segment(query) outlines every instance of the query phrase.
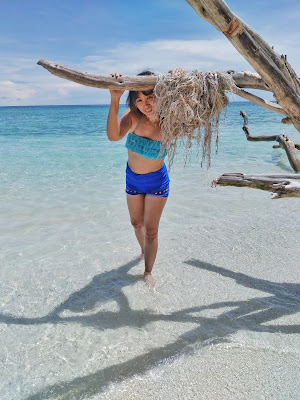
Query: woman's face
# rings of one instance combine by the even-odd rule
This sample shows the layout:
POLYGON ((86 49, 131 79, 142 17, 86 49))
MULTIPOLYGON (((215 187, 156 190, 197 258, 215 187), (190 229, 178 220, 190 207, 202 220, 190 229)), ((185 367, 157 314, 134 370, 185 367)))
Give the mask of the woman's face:
POLYGON ((154 99, 154 94, 152 93, 148 95, 144 95, 142 92, 138 92, 137 97, 135 102, 136 104, 136 106, 139 110, 140 111, 147 116, 148 116, 152 115, 155 98, 154 99))

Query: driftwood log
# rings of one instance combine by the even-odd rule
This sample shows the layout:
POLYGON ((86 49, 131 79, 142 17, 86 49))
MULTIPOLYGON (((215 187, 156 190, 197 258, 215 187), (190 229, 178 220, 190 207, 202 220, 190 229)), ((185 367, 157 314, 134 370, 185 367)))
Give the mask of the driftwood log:
MULTIPOLYGON (((128 76, 124 75, 117 78, 113 78, 109 75, 93 74, 81 71, 53 62, 45 60, 39 60, 37 64, 45 68, 52 74, 61 78, 69 80, 83 85, 98 88, 107 89, 142 90, 146 90, 153 89, 157 79, 157 75, 147 76, 128 76)), ((269 87, 267 86, 259 75, 248 71, 237 72, 230 70, 228 72, 233 78, 237 87, 235 94, 267 109, 281 114, 287 116, 288 114, 284 111, 280 105, 263 99, 242 89, 243 88, 265 90, 269 90, 269 87)))
POLYGON ((65 79, 87 86, 98 88, 117 90, 119 89, 130 90, 149 90, 154 88, 158 76, 123 76, 116 78, 114 78, 109 75, 100 75, 83 72, 69 67, 45 60, 39 60, 37 64, 45 68, 52 74, 61 78, 65 79))
POLYGON ((274 199, 285 197, 300 197, 300 174, 284 174, 272 175, 256 174, 232 173, 225 173, 212 181, 212 186, 218 185, 226 186, 249 187, 272 192, 271 198, 274 199))
POLYGON ((245 134, 248 141, 276 141, 280 144, 276 148, 280 147, 285 150, 289 161, 292 167, 296 172, 300 173, 300 162, 297 156, 295 148, 300 148, 299 144, 295 145, 294 141, 283 134, 268 136, 252 136, 248 127, 248 117, 244 111, 240 111, 240 115, 244 118, 243 130, 245 134))
MULTIPOLYGON (((146 90, 153 89, 157 79, 157 75, 147 76, 129 76, 123 75, 117 78, 113 78, 109 75, 93 74, 80 71, 51 61, 40 59, 37 64, 48 70, 52 74, 64 79, 66 79, 83 85, 97 88, 110 89, 139 90, 146 90)), ((266 90, 270 90, 269 88, 258 74, 248 71, 236 72, 231 69, 228 73, 232 75, 236 85, 240 88, 244 88, 266 90)))

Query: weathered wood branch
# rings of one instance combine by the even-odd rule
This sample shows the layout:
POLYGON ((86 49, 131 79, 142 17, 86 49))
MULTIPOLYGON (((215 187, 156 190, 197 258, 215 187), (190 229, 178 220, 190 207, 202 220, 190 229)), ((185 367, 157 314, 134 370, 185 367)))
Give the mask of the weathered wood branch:
POLYGON ((276 103, 273 103, 248 92, 244 90, 238 88, 238 89, 234 91, 235 94, 252 102, 262 107, 275 112, 283 115, 287 115, 285 111, 283 110, 281 106, 276 103))
POLYGON ((286 153, 291 166, 296 172, 300 173, 300 161, 297 157, 294 141, 286 136, 282 134, 269 136, 252 136, 248 127, 248 117, 244 111, 240 111, 240 115, 244 118, 243 130, 245 134, 248 141, 277 141, 280 147, 285 150, 286 153))
POLYGON ((253 37, 256 42, 264 51, 281 71, 287 79, 291 81, 294 85, 296 91, 300 96, 300 92, 298 91, 299 85, 299 79, 294 71, 290 65, 287 61, 286 56, 284 58, 277 53, 275 51, 273 47, 270 47, 268 43, 254 30, 247 24, 243 20, 242 22, 243 26, 245 26, 250 35, 253 37))
POLYGON ((287 56, 285 55, 284 57, 282 54, 281 58, 284 62, 286 69, 288 72, 291 78, 295 85, 296 90, 298 94, 299 96, 300 94, 300 80, 299 78, 292 67, 288 62, 287 60, 287 56))
POLYGON ((39 60, 37 64, 45 68, 52 74, 61 78, 69 80, 83 85, 97 88, 110 89, 139 90, 149 90, 154 88, 158 76, 123 76, 116 78, 109 75, 102 75, 87 73, 53 62, 45 60, 39 60))
POLYGON ((237 87, 242 88, 253 89, 257 89, 261 90, 270 91, 269 87, 258 74, 250 71, 242 71, 238 72, 233 70, 230 70, 226 72, 230 74, 231 74, 235 83, 237 87))
MULTIPOLYGON (((300 150, 300 144, 296 143, 294 143, 295 148, 298 150, 300 150)), ((282 148, 281 145, 273 145, 272 147, 275 149, 282 148)))
MULTIPOLYGON (((157 75, 147 76, 124 76, 117 78, 113 78, 109 75, 104 75, 92 74, 76 70, 69 67, 45 60, 39 60, 38 65, 42 66, 54 75, 80 84, 92 87, 108 89, 141 90, 148 90, 154 88, 157 79, 157 75)), ((263 99, 257 96, 240 89, 240 88, 244 88, 264 90, 269 90, 269 88, 258 74, 248 71, 235 72, 231 70, 232 71, 227 71, 232 77, 238 89, 234 93, 241 97, 246 99, 267 109, 281 114, 287 116, 286 112, 277 104, 263 99)))
MULTIPOLYGON (((123 76, 116 79, 108 75, 93 74, 84 72, 53 62, 45 60, 39 60, 37 64, 47 69, 50 73, 61 78, 69 80, 83 85, 97 88, 110 89, 139 90, 146 90, 153 89, 157 79, 157 75, 147 76, 123 76)), ((228 71, 239 88, 245 88, 265 90, 269 90, 268 86, 267 86, 258 74, 248 71, 234 72, 236 71, 228 71)))
POLYGON ((300 133, 300 97, 298 93, 298 79, 288 67, 288 66, 274 50, 252 29, 231 11, 223 0, 186 0, 195 10, 201 17, 205 19, 222 32, 240 53, 249 63, 262 78, 270 88, 279 104, 291 119, 296 128, 300 133))
POLYGON ((285 174, 271 175, 257 174, 229 173, 225 173, 211 182, 213 186, 219 185, 224 186, 230 186, 245 187, 254 188, 258 189, 272 192, 271 198, 274 199, 285 197, 300 197, 300 174, 285 174))
POLYGON ((286 124, 292 124, 292 120, 290 118, 286 117, 287 118, 283 118, 281 121, 281 123, 286 124))
MULTIPOLYGON (((290 74, 285 67, 285 63, 281 58, 274 50, 273 48, 268 45, 261 36, 229 9, 227 5, 224 1, 214 1, 215 4, 207 4, 207 1, 186 0, 188 4, 190 4, 200 16, 208 22, 215 26, 216 29, 228 36, 235 36, 244 32, 245 28, 251 36, 277 66, 287 78, 290 78, 290 74), (216 14, 214 5, 219 10, 216 14)), ((209 0, 209 3, 213 3, 214 2, 209 0)))

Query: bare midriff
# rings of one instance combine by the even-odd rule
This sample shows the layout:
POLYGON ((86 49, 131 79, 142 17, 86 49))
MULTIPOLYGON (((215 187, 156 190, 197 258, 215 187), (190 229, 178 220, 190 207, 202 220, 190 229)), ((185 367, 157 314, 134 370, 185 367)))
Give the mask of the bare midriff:
POLYGON ((164 163, 164 159, 154 160, 146 158, 140 155, 129 150, 128 151, 128 165, 129 167, 134 173, 139 174, 145 174, 157 171, 162 168, 162 167, 164 163))

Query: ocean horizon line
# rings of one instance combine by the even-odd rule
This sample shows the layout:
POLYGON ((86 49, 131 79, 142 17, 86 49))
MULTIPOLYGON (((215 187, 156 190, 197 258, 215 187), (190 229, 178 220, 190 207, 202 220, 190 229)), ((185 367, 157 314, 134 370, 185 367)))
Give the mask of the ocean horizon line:
MULTIPOLYGON (((109 102, 104 104, 62 104, 36 105, 0 105, 0 108, 13 108, 40 107, 96 107, 94 106, 105 107, 110 106, 109 102)), ((229 103, 253 103, 247 100, 240 100, 238 101, 229 101, 229 103)), ((126 104, 121 102, 120 106, 126 106, 126 104)))

